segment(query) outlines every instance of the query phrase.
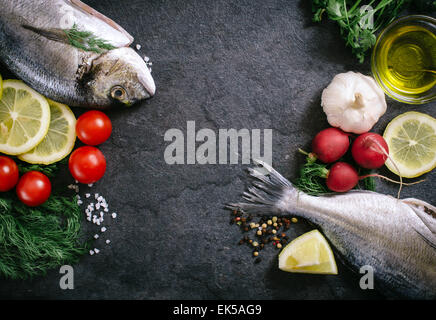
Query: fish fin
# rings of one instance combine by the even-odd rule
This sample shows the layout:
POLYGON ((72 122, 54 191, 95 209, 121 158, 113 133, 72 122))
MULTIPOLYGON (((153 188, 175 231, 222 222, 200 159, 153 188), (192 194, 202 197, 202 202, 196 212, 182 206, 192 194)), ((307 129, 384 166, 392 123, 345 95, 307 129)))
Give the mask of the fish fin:
POLYGON ((410 207, 411 207, 415 213, 432 233, 436 236, 436 208, 428 203, 418 199, 412 198, 401 200, 410 207))
POLYGON ((99 19, 118 31, 125 35, 128 38, 129 42, 126 46, 127 47, 131 45, 133 43, 134 39, 127 31, 111 19, 102 14, 88 5, 79 0, 68 0, 71 4, 73 6, 78 9, 87 14, 95 17, 99 19))
POLYGON ((46 38, 50 40, 64 43, 69 44, 69 42, 68 38, 66 34, 63 30, 59 29, 43 29, 34 27, 26 24, 22 24, 22 28, 29 30, 46 38))
POLYGON ((415 230, 422 238, 425 242, 435 250, 436 250, 436 240, 434 239, 430 239, 430 237, 426 236, 421 232, 416 229, 415 230))
POLYGON ((226 205, 226 208, 232 210, 239 210, 253 214, 268 214, 272 213, 279 214, 287 214, 287 198, 291 194, 296 194, 297 191, 290 181, 289 181, 281 175, 269 165, 262 161, 254 160, 258 167, 248 168, 249 177, 253 178, 252 184, 247 191, 243 193, 243 198, 249 202, 247 203, 231 203, 226 205))
POLYGON ((436 208, 433 206, 421 200, 412 198, 407 199, 401 200, 410 207, 416 215, 422 222, 425 225, 419 230, 415 228, 415 230, 423 239, 429 245, 436 250, 436 208))

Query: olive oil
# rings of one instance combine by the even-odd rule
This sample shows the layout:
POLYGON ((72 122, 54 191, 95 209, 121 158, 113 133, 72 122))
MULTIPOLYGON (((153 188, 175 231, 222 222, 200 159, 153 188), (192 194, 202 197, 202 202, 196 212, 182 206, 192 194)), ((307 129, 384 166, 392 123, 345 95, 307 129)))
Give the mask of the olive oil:
POLYGON ((434 95, 433 87, 436 85, 436 38, 434 25, 423 23, 414 23, 411 19, 403 21, 394 27, 388 28, 381 36, 377 44, 373 54, 373 74, 375 70, 376 79, 390 96, 411 103, 420 103, 420 98, 434 95))

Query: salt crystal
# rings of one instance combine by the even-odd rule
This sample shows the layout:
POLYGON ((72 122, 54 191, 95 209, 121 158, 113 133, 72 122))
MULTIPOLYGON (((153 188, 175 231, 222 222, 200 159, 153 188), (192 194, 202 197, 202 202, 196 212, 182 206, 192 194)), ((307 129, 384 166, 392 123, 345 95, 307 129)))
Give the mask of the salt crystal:
POLYGON ((102 227, 101 230, 101 232, 105 232, 107 230, 106 227, 102 227))

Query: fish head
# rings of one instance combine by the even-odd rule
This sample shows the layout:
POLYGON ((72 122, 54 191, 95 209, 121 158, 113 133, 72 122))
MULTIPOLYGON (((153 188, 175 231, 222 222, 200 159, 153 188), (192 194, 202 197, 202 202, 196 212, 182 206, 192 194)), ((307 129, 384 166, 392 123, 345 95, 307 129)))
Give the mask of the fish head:
POLYGON ((119 104, 130 106, 138 101, 152 97, 155 93, 156 89, 154 80, 146 63, 132 48, 126 47, 111 50, 104 53, 97 58, 93 60, 89 75, 91 79, 87 84, 90 90, 96 105, 105 106, 119 104))

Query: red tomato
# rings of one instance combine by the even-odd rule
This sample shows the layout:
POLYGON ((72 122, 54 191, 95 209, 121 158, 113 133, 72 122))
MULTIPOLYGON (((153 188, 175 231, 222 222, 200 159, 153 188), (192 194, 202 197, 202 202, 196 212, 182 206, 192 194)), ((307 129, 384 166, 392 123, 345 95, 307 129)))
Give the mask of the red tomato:
POLYGON ((94 147, 89 146, 85 146, 77 149, 72 153, 69 159, 69 168, 70 172, 75 179, 81 183, 86 184, 94 183, 102 178, 105 172, 106 168, 106 161, 104 156, 101 151, 94 147))
POLYGON ((89 111, 81 115, 78 119, 76 125, 76 130, 78 138, 85 144, 94 146, 101 144, 107 140, 111 134, 112 130, 112 125, 110 120, 107 115, 100 111, 94 111, 89 111))
POLYGON ((48 177, 42 173, 37 171, 31 171, 24 174, 19 181, 16 190, 17 195, 21 202, 31 207, 35 207, 40 205, 44 203, 49 197, 51 193, 51 183, 48 177))
POLYGON ((8 157, 4 156, 0 156, 0 192, 3 192, 11 190, 17 183, 19 178, 19 173, 18 168, 15 162, 15 161, 8 157))

